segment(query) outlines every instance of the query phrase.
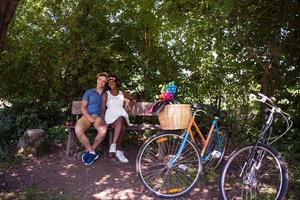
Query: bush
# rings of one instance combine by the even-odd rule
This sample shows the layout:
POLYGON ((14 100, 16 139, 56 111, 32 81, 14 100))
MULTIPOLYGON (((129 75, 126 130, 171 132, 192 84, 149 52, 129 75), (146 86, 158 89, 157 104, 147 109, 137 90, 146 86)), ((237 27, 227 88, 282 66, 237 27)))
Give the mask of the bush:
POLYGON ((15 150, 16 145, 20 137, 24 132, 27 128, 37 129, 41 129, 46 130, 45 136, 45 143, 53 144, 56 143, 60 143, 66 140, 67 135, 64 130, 62 126, 56 126, 59 124, 63 124, 63 122, 66 118, 67 109, 65 104, 60 102, 54 101, 48 101, 43 104, 30 103, 26 103, 22 102, 14 102, 12 107, 8 107, 0 108, 0 119, 1 117, 0 126, 0 161, 5 159, 9 153, 11 151, 15 150))
POLYGON ((67 139, 68 135, 68 131, 63 126, 59 125, 55 126, 54 126, 48 129, 46 135, 47 133, 46 139, 51 143, 55 144, 64 143, 67 139))

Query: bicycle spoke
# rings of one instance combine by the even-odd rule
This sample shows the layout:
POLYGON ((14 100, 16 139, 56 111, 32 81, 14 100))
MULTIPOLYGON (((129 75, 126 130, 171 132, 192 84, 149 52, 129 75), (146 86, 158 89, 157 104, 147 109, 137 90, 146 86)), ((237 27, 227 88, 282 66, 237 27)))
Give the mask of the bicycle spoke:
POLYGON ((202 168, 200 162, 199 153, 194 145, 189 141, 187 141, 180 155, 173 165, 169 166, 167 164, 170 160, 174 158, 183 139, 178 134, 162 134, 157 136, 147 144, 138 156, 138 168, 139 176, 147 188, 152 190, 156 195, 164 197, 173 197, 184 194, 194 186, 198 178, 202 168))
POLYGON ((247 146, 234 154, 232 158, 230 158, 228 162, 231 164, 226 167, 226 176, 222 178, 221 183, 224 182, 223 186, 223 190, 228 199, 236 198, 234 199, 275 199, 280 189, 281 182, 283 177, 280 171, 280 166, 275 157, 269 150, 258 146, 253 158, 249 164, 248 162, 248 169, 245 168, 241 178, 241 173, 249 157, 252 146, 247 146))

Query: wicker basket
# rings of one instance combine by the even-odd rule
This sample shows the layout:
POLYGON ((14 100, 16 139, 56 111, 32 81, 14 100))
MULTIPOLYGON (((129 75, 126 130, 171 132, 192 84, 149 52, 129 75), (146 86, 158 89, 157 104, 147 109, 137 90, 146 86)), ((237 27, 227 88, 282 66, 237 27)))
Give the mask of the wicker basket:
POLYGON ((159 121, 162 129, 167 130, 173 130, 182 129, 186 129, 190 120, 192 115, 191 106, 190 104, 175 104, 171 105, 166 105, 163 109, 158 115, 159 121))

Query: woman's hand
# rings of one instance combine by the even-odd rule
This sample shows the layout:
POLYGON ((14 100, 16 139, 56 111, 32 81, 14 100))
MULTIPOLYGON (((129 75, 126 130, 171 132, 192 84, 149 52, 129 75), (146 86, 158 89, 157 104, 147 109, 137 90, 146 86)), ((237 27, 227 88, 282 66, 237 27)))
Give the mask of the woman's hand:
POLYGON ((134 105, 136 101, 134 100, 129 99, 125 99, 124 106, 125 109, 128 113, 131 112, 134 105))
POLYGON ((129 104, 128 105, 130 109, 131 110, 133 109, 131 108, 135 105, 136 101, 134 100, 130 100, 129 104))

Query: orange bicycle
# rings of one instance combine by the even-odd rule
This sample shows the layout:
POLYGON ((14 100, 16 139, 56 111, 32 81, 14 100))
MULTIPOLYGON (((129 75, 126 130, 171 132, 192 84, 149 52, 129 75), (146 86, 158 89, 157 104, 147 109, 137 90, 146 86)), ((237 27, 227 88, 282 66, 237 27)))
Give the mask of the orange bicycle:
POLYGON ((182 196, 190 191, 196 184, 203 170, 203 164, 208 167, 217 167, 222 159, 228 142, 228 135, 225 128, 218 128, 218 120, 226 116, 226 112, 216 112, 214 119, 207 137, 204 136, 201 132, 195 121, 195 116, 200 112, 204 112, 200 104, 194 104, 192 111, 192 116, 187 127, 183 132, 173 131, 167 131, 156 134, 149 138, 142 146, 139 151, 136 161, 136 168, 138 176, 141 181, 146 188, 157 196, 165 198, 174 198, 182 196), (201 143, 201 145, 194 139, 199 136, 201 143), (199 146, 201 146, 201 154, 200 151, 199 146))

